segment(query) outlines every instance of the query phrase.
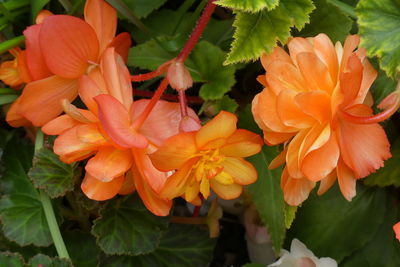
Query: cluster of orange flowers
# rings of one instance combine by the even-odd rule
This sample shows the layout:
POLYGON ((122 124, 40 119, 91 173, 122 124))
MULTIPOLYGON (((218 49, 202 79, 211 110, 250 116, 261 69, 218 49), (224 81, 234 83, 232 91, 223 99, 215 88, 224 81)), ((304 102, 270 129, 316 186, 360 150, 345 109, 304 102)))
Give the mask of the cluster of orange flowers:
MULTIPOLYGON (((2 80, 12 86, 27 83, 21 95, 12 105, 7 114, 6 122, 15 127, 32 125, 41 127, 44 133, 57 136, 54 145, 54 151, 64 163, 70 163, 89 158, 85 167, 86 173, 81 185, 83 192, 90 198, 96 200, 107 200, 118 194, 128 194, 137 191, 147 208, 156 215, 164 216, 169 214, 173 198, 181 196, 198 206, 203 198, 208 198, 211 189, 222 198, 231 199, 239 196, 244 185, 254 182, 258 177, 254 167, 242 158, 259 153, 263 144, 262 139, 257 135, 248 131, 236 129, 237 116, 227 112, 222 112, 202 127, 196 113, 189 108, 182 116, 180 105, 156 99, 133 101, 131 77, 125 63, 131 42, 128 33, 121 33, 115 37, 117 22, 117 12, 103 0, 87 0, 85 8, 85 20, 65 15, 55 15, 43 10, 37 18, 37 24, 29 27, 24 32, 26 39, 26 51, 19 51, 14 61, 2 65, 1 70, 5 72, 2 80), (78 96, 88 109, 81 109, 70 103, 78 96)), ((159 89, 165 89, 172 78, 162 80, 159 89)))

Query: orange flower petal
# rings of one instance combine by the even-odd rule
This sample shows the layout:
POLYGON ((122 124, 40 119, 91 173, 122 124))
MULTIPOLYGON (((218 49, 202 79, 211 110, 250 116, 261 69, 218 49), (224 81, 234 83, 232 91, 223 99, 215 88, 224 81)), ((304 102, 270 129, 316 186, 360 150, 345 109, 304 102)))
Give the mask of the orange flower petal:
POLYGON ((18 71, 21 79, 26 83, 31 82, 32 80, 31 74, 29 69, 27 65, 26 52, 27 51, 21 51, 18 55, 17 57, 18 71))
POLYGON ((297 133, 278 133, 271 131, 265 130, 263 131, 264 135, 264 140, 266 144, 271 146, 283 143, 287 141, 295 135, 297 133))
POLYGON ((69 116, 67 115, 62 115, 50 121, 43 126, 42 129, 43 132, 48 135, 59 135, 63 133, 63 132, 80 124, 80 123, 69 116))
MULTIPOLYGON (((185 189, 184 198, 186 201, 191 203, 192 202, 196 199, 198 198, 200 191, 200 186, 198 182, 189 183, 191 182, 187 183, 185 189)), ((206 199, 208 197, 209 193, 209 191, 208 190, 204 190, 207 185, 207 181, 205 181, 205 183, 203 187, 203 191, 205 192, 205 195, 202 196, 206 199)), ((205 179, 202 180, 206 180, 206 177, 205 179)))
POLYGON ((95 32, 99 41, 99 54, 101 55, 102 53, 112 40, 115 36, 117 24, 117 13, 115 9, 111 7, 108 3, 103 0, 87 0, 85 5, 84 12, 85 21, 90 25, 91 25, 95 32))
POLYGON ((99 130, 100 130, 95 123, 90 123, 92 124, 83 124, 76 127, 76 132, 78 139, 82 142, 100 146, 108 145, 108 143, 99 130))
POLYGON ((298 65, 298 62, 297 55, 301 53, 313 53, 314 51, 312 44, 306 39, 304 38, 298 37, 294 37, 296 38, 292 38, 288 43, 288 46, 289 52, 293 62, 298 65))
POLYGON ((330 108, 331 104, 330 105, 331 100, 329 95, 323 91, 312 91, 300 93, 295 96, 295 101, 303 112, 314 118, 316 120, 321 124, 330 120, 331 120, 331 112, 330 108))
POLYGON ((224 168, 224 170, 222 170, 232 176, 236 184, 245 185, 253 183, 257 180, 258 175, 256 170, 252 164, 241 158, 228 157, 227 156, 221 164, 224 168))
POLYGON ((97 102, 99 110, 98 111, 100 120, 103 127, 107 134, 114 142, 122 147, 127 148, 137 147, 138 148, 143 148, 147 147, 148 143, 147 139, 141 134, 131 127, 131 124, 128 111, 125 108, 118 100, 111 96, 102 94, 95 97, 95 101, 97 102))
POLYGON ((85 166, 85 170, 93 177, 103 182, 108 182, 122 175, 131 168, 133 161, 133 157, 130 150, 128 149, 123 150, 112 147, 101 147, 98 151, 95 156, 90 159, 85 166))
POLYGON ((49 16, 54 15, 51 11, 47 10, 41 10, 37 16, 35 20, 35 23, 38 24, 42 24, 46 17, 47 18, 49 16))
POLYGON ((323 194, 332 187, 332 186, 335 182, 337 177, 336 169, 335 169, 328 175, 320 181, 320 183, 319 188, 317 193, 319 196, 323 194))
POLYGON ((315 52, 318 57, 327 67, 331 76, 331 78, 334 84, 336 84, 338 77, 338 72, 339 66, 335 48, 332 42, 329 37, 325 34, 321 33, 322 34, 319 34, 313 38, 313 43, 315 52))
POLYGON ((400 222, 396 223, 393 227, 393 229, 396 235, 396 237, 400 242, 400 222))
POLYGON ((134 164, 132 168, 132 173, 134 178, 135 184, 136 189, 142 200, 145 206, 154 214, 158 216, 167 216, 169 213, 172 205, 172 201, 164 198, 160 197, 160 195, 153 191, 142 176, 142 174, 139 170, 135 164, 134 164))
POLYGON ((340 64, 340 73, 344 72, 347 66, 348 60, 348 59, 357 47, 360 41, 360 37, 357 35, 348 35, 346 39, 343 48, 343 52, 340 64))
POLYGON ((52 75, 53 75, 49 69, 47 65, 43 56, 39 41, 39 36, 41 29, 42 25, 32 25, 27 28, 23 33, 25 37, 26 51, 26 63, 29 70, 31 76, 33 80, 38 80, 43 79, 52 75))
POLYGON ((96 35, 91 26, 82 20, 75 17, 64 15, 54 15, 46 18, 43 23, 41 28, 39 37, 41 50, 45 59, 47 66, 53 73, 65 78, 76 79, 85 73, 89 65, 89 62, 96 62, 99 54, 99 43, 96 35))
POLYGON ((314 187, 315 183, 305 178, 293 179, 289 174, 286 168, 285 168, 282 174, 281 187, 283 191, 284 195, 284 199, 286 203, 292 206, 297 206, 299 205, 308 198, 309 194, 314 187))
POLYGON ((248 157, 258 153, 261 149, 263 145, 263 142, 260 136, 256 134, 246 130, 242 129, 237 129, 231 136, 226 139, 226 143, 220 148, 220 153, 226 156, 233 157, 248 157))
POLYGON ((364 103, 364 102, 368 96, 368 95, 372 98, 371 94, 369 90, 372 84, 376 78, 378 73, 369 62, 366 58, 363 61, 363 65, 364 69, 363 70, 361 86, 356 98, 354 101, 354 104, 360 104, 364 103))
POLYGON ((281 61, 276 61, 269 64, 269 69, 265 76, 268 87, 277 95, 281 92, 280 91, 288 89, 299 92, 307 90, 307 84, 300 72, 298 68, 297 68, 292 64, 287 62, 281 61))
POLYGON ((211 179, 210 182, 211 189, 221 198, 227 200, 234 199, 240 196, 243 190, 243 186, 238 184, 236 184, 224 185, 219 183, 213 179, 211 179))
POLYGON ((236 129, 237 117, 233 114, 225 111, 221 111, 218 115, 204 125, 196 134, 196 145, 200 148, 209 142, 215 139, 222 138, 226 138, 233 134, 236 129))
POLYGON ((31 122, 25 118, 21 113, 20 115, 20 105, 21 97, 18 97, 12 104, 6 115, 6 119, 7 123, 13 127, 17 128, 18 127, 31 125, 31 122))
POLYGON ((288 146, 288 151, 286 155, 286 158, 287 170, 290 174, 291 177, 296 178, 302 178, 303 176, 299 163, 300 163, 300 158, 301 146, 305 139, 309 131, 308 129, 299 132, 291 141, 288 146))
POLYGON ((22 84, 24 82, 21 78, 19 73, 16 59, 15 59, 11 61, 6 61, 2 63, 1 62, 0 71, 0 80, 1 80, 6 84, 12 87, 15 87, 22 84))
POLYGON ((181 168, 187 161, 197 153, 197 150, 195 142, 195 132, 188 132, 186 133, 181 133, 170 138, 165 141, 165 142, 157 151, 150 155, 150 158, 156 168, 162 171, 168 171, 181 168))
POLYGON ((344 99, 341 105, 345 107, 353 103, 357 96, 360 90, 361 85, 363 76, 363 66, 359 58, 358 58, 354 52, 349 58, 345 72, 341 73, 340 78, 340 87, 342 92, 344 96, 344 99))
POLYGON ((101 201, 107 200, 113 198, 118 193, 122 186, 124 182, 124 176, 120 176, 116 178, 109 182, 103 182, 93 177, 87 172, 83 181, 82 180, 81 188, 85 195, 92 200, 101 201))
POLYGON ((97 85, 89 76, 85 75, 79 79, 79 95, 82 100, 90 111, 97 115, 98 111, 97 103, 94 101, 94 97, 98 95, 106 93, 107 92, 102 92, 100 88, 97 85))
POLYGON ((123 58, 124 62, 127 62, 128 59, 129 49, 132 43, 131 38, 129 34, 125 32, 118 34, 112 41, 109 45, 109 47, 114 47, 116 52, 123 58))
POLYGON ((74 80, 65 79, 57 76, 52 76, 47 78, 29 83, 25 88, 21 96, 20 104, 20 113, 29 120, 36 126, 41 126, 53 119, 62 112, 61 100, 65 98, 72 102, 78 95, 77 89, 77 82, 74 80))
POLYGON ((118 194, 123 195, 128 195, 132 193, 136 190, 133 176, 132 171, 128 171, 125 175, 125 179, 124 182, 119 191, 118 194))
POLYGON ((337 169, 337 177, 340 189, 344 197, 349 201, 351 201, 354 196, 356 196, 356 178, 352 170, 345 164, 341 158, 340 157, 336 171, 337 169))
POLYGON ((290 57, 286 52, 285 50, 280 47, 276 46, 270 54, 263 54, 260 59, 262 65, 266 71, 269 71, 269 65, 274 62, 279 61, 287 62, 292 64, 292 61, 290 57))
POLYGON ((318 181, 323 179, 327 176, 336 168, 340 153, 339 146, 336 139, 336 137, 333 133, 327 143, 318 149, 311 151, 303 160, 301 164, 301 171, 306 177, 312 181, 318 181))

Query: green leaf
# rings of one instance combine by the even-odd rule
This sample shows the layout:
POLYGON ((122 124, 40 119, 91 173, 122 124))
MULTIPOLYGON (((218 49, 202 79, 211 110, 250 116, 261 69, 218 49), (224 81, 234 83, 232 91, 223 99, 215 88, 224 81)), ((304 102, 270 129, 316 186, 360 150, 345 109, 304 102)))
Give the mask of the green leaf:
POLYGON ((392 267, 396 267, 400 266, 400 243, 395 238, 392 226, 398 221, 398 210, 393 200, 387 202, 387 210, 382 223, 372 239, 362 248, 353 253, 353 254, 342 262, 341 267, 357 267, 361 266, 372 267, 379 266, 392 267))
POLYGON ((365 184, 369 186, 378 186, 383 187, 393 185, 399 187, 400 185, 400 170, 399 166, 400 162, 400 139, 398 139, 392 146, 391 150, 392 158, 388 159, 385 163, 384 167, 378 170, 374 173, 368 176, 364 181, 365 184))
POLYGON ((4 164, 6 168, 1 180, 1 190, 5 195, 0 201, 0 218, 3 224, 3 231, 5 236, 9 239, 14 241, 22 246, 33 244, 37 246, 46 246, 51 245, 52 241, 39 194, 30 181, 26 174, 31 164, 33 151, 32 146, 14 137, 7 145, 4 154, 4 164))
POLYGON ((24 260, 22 256, 18 253, 4 252, 0 252, 0 267, 23 267, 24 265, 24 260))
POLYGON ((125 266, 145 267, 149 266, 166 267, 174 266, 175 267, 198 266, 208 266, 211 260, 215 244, 215 240, 209 238, 207 229, 201 229, 195 226, 187 225, 182 225, 172 224, 162 237, 159 245, 156 250, 151 253, 134 257, 118 257, 114 256, 103 262, 100 266, 104 267, 125 266))
MULTIPOLYGON (((205 41, 202 41, 197 44, 190 57, 193 63, 193 67, 199 74, 201 80, 206 82, 200 88, 199 96, 206 100, 212 100, 221 99, 225 93, 229 92, 231 88, 235 83, 234 72, 235 74, 235 66, 223 66, 223 62, 226 54, 219 48, 205 41)), ((192 64, 188 64, 189 68, 192 64)))
POLYGON ((38 14, 50 0, 33 0, 35 1, 30 1, 31 3, 31 13, 32 21, 34 22, 38 14))
POLYGON ((8 50, 21 44, 25 41, 25 37, 23 36, 18 36, 16 37, 0 43, 0 54, 8 51, 8 50))
POLYGON ((242 266, 243 267, 265 267, 265 265, 257 263, 248 263, 242 266))
POLYGON ((233 99, 232 100, 229 96, 225 95, 221 99, 213 101, 208 101, 204 103, 201 109, 200 113, 200 115, 203 111, 207 117, 213 117, 217 115, 221 110, 224 110, 233 113, 235 113, 238 107, 238 106, 237 102, 233 99))
POLYGON ((261 152, 251 157, 247 158, 249 162, 251 162, 257 170, 259 176, 257 181, 246 187, 258 211, 263 222, 266 226, 270 235, 276 254, 279 254, 285 237, 285 205, 282 191, 280 187, 280 183, 281 169, 269 170, 267 167, 270 162, 278 155, 277 147, 268 147, 264 146, 261 152))
POLYGON ((346 15, 337 7, 327 2, 327 0, 313 0, 316 8, 310 15, 310 23, 305 26, 304 29, 296 36, 307 37, 313 37, 321 33, 327 34, 334 43, 337 41, 343 42, 350 31, 352 27, 353 21, 346 15))
POLYGON ((8 104, 11 103, 18 98, 18 95, 13 94, 11 95, 0 95, 0 105, 8 104))
POLYGON ((396 86, 396 82, 388 77, 387 77, 386 73, 381 70, 379 70, 377 79, 374 82, 372 86, 370 91, 371 91, 374 101, 375 105, 381 102, 385 97, 395 90, 396 86))
POLYGON ((76 164, 71 165, 63 163, 59 159, 59 157, 50 150, 46 148, 41 148, 35 155, 32 168, 29 171, 28 175, 31 179, 36 187, 37 188, 42 189, 52 198, 63 196, 66 192, 74 190, 74 180, 81 174, 76 164))
POLYGON ((234 40, 231 46, 230 52, 224 64, 229 64, 257 59, 265 52, 269 53, 278 41, 285 44, 290 35, 290 27, 294 26, 299 30, 303 28, 305 24, 309 22, 309 14, 315 8, 311 0, 281 0, 279 5, 271 11, 265 9, 257 13, 253 13, 237 12, 235 21, 233 25, 236 29, 234 35, 234 40))
POLYGON ((378 56, 381 68, 391 77, 396 77, 400 69, 400 4, 398 1, 388 0, 375 1, 365 0, 359 0, 356 11, 358 16, 359 32, 361 36, 361 46, 366 48, 368 57, 378 56))
POLYGON ((166 229, 168 222, 168 217, 160 217, 154 215, 146 209, 139 197, 136 194, 131 196, 110 200, 100 211, 100 217, 93 222, 92 234, 96 236, 97 243, 104 252, 108 254, 120 254, 137 255, 154 251, 159 244, 161 236, 162 230, 166 229))
POLYGON ((126 5, 138 18, 142 18, 146 17, 153 11, 157 9, 163 5, 167 0, 123 0, 123 1, 126 5))
POLYGON ((287 205, 285 202, 285 225, 286 229, 289 229, 291 226, 295 218, 297 210, 298 210, 298 206, 293 206, 287 205))
POLYGON ((337 185, 336 185, 322 196, 317 196, 314 191, 297 212, 295 220, 291 228, 288 232, 288 241, 297 238, 319 257, 329 257, 333 258, 339 262, 369 242, 374 236, 384 219, 386 207, 386 195, 383 189, 375 188, 368 188, 360 186, 357 187, 357 196, 350 202, 346 201, 340 192, 337 185))
POLYGON ((215 4, 232 9, 237 10, 248 12, 257 12, 262 10, 266 8, 270 10, 275 8, 279 3, 279 0, 219 0, 215 2, 215 4))
POLYGON ((98 260, 101 250, 97 245, 94 236, 88 233, 81 231, 73 231, 69 232, 64 232, 63 236, 73 263, 78 267, 88 267, 97 266, 99 259, 98 260))
POLYGON ((36 267, 40 266, 45 267, 73 267, 72 262, 71 264, 70 260, 63 258, 61 259, 57 257, 53 258, 50 258, 49 256, 41 254, 39 254, 30 259, 28 266, 32 267, 36 267))

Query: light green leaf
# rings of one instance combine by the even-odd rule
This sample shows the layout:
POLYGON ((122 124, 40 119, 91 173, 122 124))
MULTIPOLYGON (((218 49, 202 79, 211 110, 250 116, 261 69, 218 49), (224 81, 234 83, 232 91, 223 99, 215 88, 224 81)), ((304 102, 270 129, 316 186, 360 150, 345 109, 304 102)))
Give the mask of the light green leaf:
POLYGON ((76 230, 76 231, 67 232, 63 232, 63 237, 67 246, 68 251, 71 257, 73 263, 78 267, 88 267, 97 266, 99 261, 99 257, 101 252, 100 248, 96 245, 95 237, 89 233, 81 231, 76 230))
POLYGON ((100 217, 93 222, 92 234, 96 236, 97 243, 104 252, 108 254, 119 254, 138 255, 151 252, 155 250, 159 244, 161 236, 162 230, 166 229, 168 222, 168 217, 161 217, 151 214, 143 204, 139 197, 136 194, 131 196, 110 200, 100 211, 100 217))
POLYGON ((258 171, 258 180, 254 183, 248 186, 247 189, 258 211, 263 222, 266 226, 271 238, 275 252, 279 255, 285 236, 285 205, 282 191, 280 187, 280 183, 281 169, 269 170, 267 167, 270 162, 278 155, 277 147, 268 147, 264 146, 261 152, 251 157, 247 158, 249 162, 251 162, 258 171))
POLYGON ((0 267, 23 267, 24 265, 24 260, 22 256, 18 253, 4 252, 0 252, 0 267))
POLYGON ((51 245, 52 241, 39 194, 30 181, 26 173, 31 165, 33 151, 32 146, 20 141, 15 136, 7 145, 4 154, 5 173, 2 177, 0 186, 2 193, 6 194, 0 201, 0 218, 3 224, 3 231, 5 236, 9 239, 14 241, 22 246, 33 244, 37 246, 46 246, 51 245))
POLYGON ((141 267, 153 266, 162 267, 168 267, 172 266, 176 267, 197 266, 208 266, 211 260, 215 244, 215 240, 209 238, 207 229, 201 229, 195 226, 187 225, 182 225, 172 224, 166 232, 162 236, 159 246, 151 253, 134 257, 116 257, 118 256, 111 257, 99 266, 103 267, 130 266, 141 267))
POLYGON ((311 0, 281 0, 279 5, 271 11, 265 9, 257 13, 253 13, 237 12, 235 21, 233 25, 236 29, 234 35, 234 40, 231 46, 230 52, 224 64, 229 64, 246 61, 255 60, 261 56, 265 52, 269 53, 278 41, 285 44, 290 35, 290 27, 294 26, 299 30, 303 28, 305 24, 309 22, 309 15, 314 8, 314 6, 311 0))
POLYGON ((12 95, 0 95, 0 105, 2 105, 11 103, 18 98, 18 95, 14 94, 10 94, 12 95))
POLYGON ((359 32, 361 36, 361 46, 366 48, 368 57, 378 56, 381 68, 391 77, 396 77, 400 69, 400 2, 391 0, 372 1, 368 0, 359 0, 356 11, 358 16, 359 32))
POLYGON ((215 4, 232 9, 237 10, 248 12, 257 12, 262 10, 266 8, 266 9, 270 10, 274 8, 278 5, 279 1, 280 0, 219 0, 215 2, 215 4))
POLYGON ((334 43, 337 41, 343 42, 350 31, 353 23, 353 21, 347 16, 337 7, 327 2, 327 0, 313 0, 316 8, 310 15, 310 23, 306 25, 302 31, 297 35, 303 37, 313 37, 321 33, 327 34, 334 43))
POLYGON ((289 229, 291 226, 295 218, 297 210, 298 210, 298 206, 293 206, 287 205, 285 202, 285 225, 286 229, 289 229))
POLYGON ((329 257, 333 258, 339 262, 369 242, 374 236, 384 219, 386 208, 387 199, 384 190, 377 188, 368 188, 361 186, 357 186, 357 196, 353 198, 351 202, 346 201, 340 192, 337 185, 336 185, 322 196, 317 196, 314 191, 297 212, 295 220, 291 228, 288 232, 288 241, 297 238, 307 246, 317 257, 329 257))
POLYGON ((36 187, 42 189, 52 198, 63 196, 66 192, 74 190, 74 182, 75 178, 79 176, 80 172, 76 164, 71 165, 63 163, 59 159, 59 157, 50 150, 46 148, 41 148, 36 154, 33 161, 33 166, 29 171, 28 175, 31 179, 36 187))
POLYGON ((31 267, 35 267, 39 266, 46 267, 73 267, 72 263, 68 259, 55 257, 56 258, 50 258, 49 256, 41 254, 38 254, 29 260, 28 266, 31 267))
POLYGON ((123 1, 126 5, 138 18, 142 18, 146 17, 153 11, 157 9, 163 5, 167 0, 123 0, 123 1))
POLYGON ((400 170, 399 166, 400 162, 400 140, 397 140, 392 146, 391 150, 392 158, 388 159, 385 163, 384 167, 378 170, 367 177, 364 181, 365 184, 369 186, 378 186, 383 187, 393 185, 399 187, 400 185, 400 170))

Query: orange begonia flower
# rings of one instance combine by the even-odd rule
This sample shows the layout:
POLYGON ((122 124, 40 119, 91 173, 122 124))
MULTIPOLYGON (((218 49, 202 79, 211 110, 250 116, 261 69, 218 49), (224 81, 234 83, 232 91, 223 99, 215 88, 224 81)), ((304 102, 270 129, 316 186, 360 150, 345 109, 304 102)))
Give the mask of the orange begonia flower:
POLYGON ((26 52, 21 50, 20 48, 13 48, 8 51, 14 56, 13 60, 3 62, 0 67, 0 79, 6 84, 16 89, 20 85, 31 81, 31 77, 28 69, 26 63, 26 52))
POLYGON ((242 191, 242 185, 250 184, 256 181, 257 177, 257 172, 253 166, 242 158, 257 154, 261 149, 263 141, 258 135, 243 129, 236 129, 237 117, 232 113, 221 111, 218 115, 202 127, 198 131, 186 132, 176 135, 166 140, 162 146, 154 153, 149 156, 155 167, 161 171, 170 171, 177 170, 167 181, 161 192, 161 196, 170 199, 180 196, 184 197, 188 202, 198 203, 200 199, 199 194, 206 198, 210 195, 210 187, 219 196, 224 199, 232 199, 238 197, 242 191))
POLYGON ((117 12, 103 0, 87 0, 85 7, 85 21, 75 17, 66 15, 53 15, 42 12, 37 20, 38 24, 28 27, 24 32, 26 39, 26 63, 33 81, 28 83, 19 99, 12 106, 7 115, 7 122, 14 127, 25 125, 26 119, 36 126, 42 126, 62 112, 61 99, 67 99, 71 101, 78 96, 78 84, 80 77, 91 72, 98 67, 98 63, 106 47, 115 47, 116 51, 126 59, 129 47, 131 43, 128 33, 122 33, 115 37, 117 22, 117 12))
MULTIPOLYGON (((54 145, 54 152, 59 155, 63 162, 70 163, 91 157, 85 166, 86 174, 81 186, 84 193, 91 199, 100 201, 109 199, 118 194, 129 194, 136 190, 148 209, 155 214, 162 216, 168 215, 172 203, 170 200, 161 198, 158 194, 167 179, 168 174, 157 170, 152 164, 147 154, 153 151, 167 138, 178 133, 180 114, 179 104, 162 101, 158 101, 154 108, 140 127, 131 132, 129 124, 142 114, 150 100, 141 100, 133 102, 132 91, 129 72, 122 58, 116 53, 114 48, 108 48, 104 53, 99 69, 94 70, 80 79, 79 86, 79 95, 89 110, 79 109, 70 104, 68 100, 64 100, 63 105, 66 114, 59 116, 43 126, 43 132, 50 135, 59 135, 56 139, 54 145), (128 143, 117 140, 119 136, 114 129, 115 124, 124 136, 128 143), (140 143, 131 142, 130 134, 143 138, 140 143)), ((190 115, 195 116, 194 112, 190 110, 190 115)))
POLYGON ((270 164, 274 167, 286 163, 282 176, 281 184, 286 202, 291 205, 298 205, 306 199, 317 181, 321 181, 318 193, 322 194, 328 190, 337 179, 342 193, 349 202, 356 194, 356 180, 364 177, 383 166, 383 161, 391 157, 390 146, 383 128, 377 123, 385 118, 374 117, 371 107, 372 98, 368 91, 377 74, 366 58, 366 51, 361 48, 356 49, 359 43, 359 37, 355 35, 349 36, 343 46, 338 42, 335 46, 325 34, 320 34, 313 38, 293 38, 288 42, 289 55, 282 48, 276 47, 272 54, 262 56, 261 61, 266 73, 257 79, 266 87, 253 99, 252 110, 255 120, 264 133, 264 141, 270 145, 285 143, 285 150, 270 164))

